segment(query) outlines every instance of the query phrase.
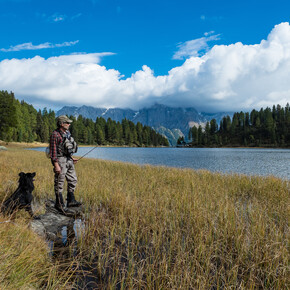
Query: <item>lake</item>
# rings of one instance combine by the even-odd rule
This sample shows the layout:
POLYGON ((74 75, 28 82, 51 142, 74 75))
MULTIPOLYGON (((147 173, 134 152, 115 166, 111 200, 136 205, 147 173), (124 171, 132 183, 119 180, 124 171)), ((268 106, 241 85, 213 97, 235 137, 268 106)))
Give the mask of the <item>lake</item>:
MULTIPOLYGON (((108 160, 127 162, 144 165, 145 164, 184 168, 200 169, 204 169, 216 172, 266 176, 271 175, 290 180, 290 149, 285 149, 229 148, 139 148, 117 147, 98 147, 84 157, 108 160)), ((81 156, 90 151, 94 147, 80 147, 76 155, 81 156)), ((29 150, 45 151, 45 148, 32 148, 29 150)))

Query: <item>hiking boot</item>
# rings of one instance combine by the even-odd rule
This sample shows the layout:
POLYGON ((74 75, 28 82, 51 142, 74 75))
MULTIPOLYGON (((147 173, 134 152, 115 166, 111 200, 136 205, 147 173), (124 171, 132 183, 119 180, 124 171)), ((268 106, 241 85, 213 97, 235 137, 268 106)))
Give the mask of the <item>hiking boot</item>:
POLYGON ((66 214, 65 213, 65 207, 62 194, 60 193, 55 193, 56 197, 55 208, 58 212, 66 214))
POLYGON ((82 203, 77 201, 76 200, 73 192, 68 192, 67 197, 67 207, 78 207, 82 205, 82 203))
POLYGON ((63 214, 66 214, 66 209, 64 205, 59 204, 55 204, 55 209, 59 212, 63 214))
POLYGON ((63 207, 64 206, 55 205, 55 209, 59 212, 58 213, 68 217, 75 217, 76 215, 76 213, 71 209, 63 207))

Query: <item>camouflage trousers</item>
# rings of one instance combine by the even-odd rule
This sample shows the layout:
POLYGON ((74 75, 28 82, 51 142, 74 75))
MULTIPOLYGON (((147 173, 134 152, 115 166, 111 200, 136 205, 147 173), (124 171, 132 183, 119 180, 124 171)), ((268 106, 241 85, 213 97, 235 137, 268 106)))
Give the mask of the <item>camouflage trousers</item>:
POLYGON ((69 192, 74 193, 77 183, 77 178, 75 169, 73 161, 71 158, 63 157, 59 157, 59 161, 58 162, 60 166, 61 170, 60 174, 55 173, 54 182, 54 187, 55 193, 56 195, 62 193, 63 193, 64 185, 66 179, 67 181, 67 192, 69 192))

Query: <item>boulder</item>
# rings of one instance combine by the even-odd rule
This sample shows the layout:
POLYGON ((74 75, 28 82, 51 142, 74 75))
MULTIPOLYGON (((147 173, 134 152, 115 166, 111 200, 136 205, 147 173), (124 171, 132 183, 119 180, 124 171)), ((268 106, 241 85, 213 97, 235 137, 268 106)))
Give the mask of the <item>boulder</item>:
POLYGON ((4 146, 0 146, 0 151, 6 151, 8 149, 4 146))
POLYGON ((83 218, 83 210, 82 206, 79 207, 69 208, 69 212, 66 215, 62 214, 54 208, 54 201, 50 200, 46 200, 45 203, 46 208, 45 213, 40 215, 35 219, 30 222, 31 229, 39 235, 46 239, 53 242, 57 242, 60 238, 60 236, 63 236, 62 231, 73 228, 76 222, 80 223, 83 218))

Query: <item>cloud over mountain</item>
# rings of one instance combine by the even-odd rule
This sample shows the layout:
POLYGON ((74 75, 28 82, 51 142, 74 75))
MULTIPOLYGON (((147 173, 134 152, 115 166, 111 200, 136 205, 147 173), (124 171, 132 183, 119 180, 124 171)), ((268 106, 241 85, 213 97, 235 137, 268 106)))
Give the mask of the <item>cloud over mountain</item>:
POLYGON ((98 107, 130 107, 135 109, 150 105, 156 102, 172 106, 193 106, 199 110, 216 111, 234 111, 271 106, 278 103, 284 105, 290 101, 290 27, 289 23, 282 23, 275 26, 266 39, 255 45, 246 45, 239 43, 228 45, 215 45, 200 57, 197 53, 198 48, 207 48, 207 38, 190 41, 179 47, 180 57, 188 57, 183 64, 170 70, 166 76, 155 76, 153 70, 144 64, 141 70, 137 71, 129 78, 123 79, 121 72, 100 65, 101 58, 113 53, 99 53, 67 55, 45 59, 38 56, 28 59, 6 59, 0 62, 0 79, 1 89, 6 89, 15 92, 18 98, 23 98, 41 106, 84 105, 90 105, 98 107))

